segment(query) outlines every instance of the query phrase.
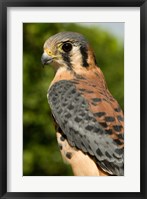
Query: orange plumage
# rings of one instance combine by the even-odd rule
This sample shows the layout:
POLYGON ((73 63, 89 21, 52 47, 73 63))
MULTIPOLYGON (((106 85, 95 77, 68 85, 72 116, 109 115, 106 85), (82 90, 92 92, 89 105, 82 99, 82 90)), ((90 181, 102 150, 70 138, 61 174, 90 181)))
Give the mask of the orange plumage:
POLYGON ((56 74, 49 88, 48 95, 48 99, 52 112, 54 118, 58 126, 57 137, 58 143, 60 147, 63 158, 67 160, 72 167, 74 175, 124 175, 124 128, 123 113, 117 101, 113 97, 109 91, 106 84, 103 73, 97 65, 94 54, 87 40, 79 33, 67 32, 61 32, 49 38, 44 45, 44 53, 42 56, 42 63, 47 64, 52 63, 56 70, 56 74))

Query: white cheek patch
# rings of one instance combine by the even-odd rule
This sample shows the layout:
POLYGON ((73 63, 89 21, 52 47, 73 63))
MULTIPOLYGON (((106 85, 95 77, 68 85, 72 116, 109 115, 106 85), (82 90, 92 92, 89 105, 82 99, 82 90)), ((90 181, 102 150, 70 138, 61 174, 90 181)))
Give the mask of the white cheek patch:
POLYGON ((70 58, 72 66, 74 67, 72 68, 76 68, 77 66, 81 66, 82 62, 82 56, 80 52, 78 47, 73 47, 70 58))
POLYGON ((59 58, 55 59, 54 60, 54 66, 57 66, 59 69, 59 67, 63 67, 67 66, 67 63, 64 61, 62 56, 60 55, 56 56, 59 58))

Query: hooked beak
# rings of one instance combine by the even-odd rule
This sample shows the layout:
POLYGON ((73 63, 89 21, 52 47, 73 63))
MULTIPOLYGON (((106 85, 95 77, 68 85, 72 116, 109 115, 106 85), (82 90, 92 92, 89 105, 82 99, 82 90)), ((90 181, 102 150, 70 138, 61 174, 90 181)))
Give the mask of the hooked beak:
POLYGON ((45 51, 42 55, 41 60, 41 61, 43 65, 47 65, 51 63, 53 61, 53 57, 48 55, 45 51))

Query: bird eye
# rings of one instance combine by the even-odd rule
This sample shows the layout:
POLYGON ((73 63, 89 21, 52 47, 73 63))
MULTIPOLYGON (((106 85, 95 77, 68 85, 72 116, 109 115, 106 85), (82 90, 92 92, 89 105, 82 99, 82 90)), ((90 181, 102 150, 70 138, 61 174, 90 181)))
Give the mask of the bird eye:
POLYGON ((62 48, 64 52, 68 52, 71 51, 72 47, 72 44, 70 43, 64 43, 62 47, 62 48))

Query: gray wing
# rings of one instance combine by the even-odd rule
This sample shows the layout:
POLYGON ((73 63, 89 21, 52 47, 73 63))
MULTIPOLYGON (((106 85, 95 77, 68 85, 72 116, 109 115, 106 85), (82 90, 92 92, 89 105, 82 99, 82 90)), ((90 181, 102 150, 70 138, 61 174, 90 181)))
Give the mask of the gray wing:
POLYGON ((93 157, 98 165, 105 171, 112 175, 123 175, 124 170, 123 167, 124 163, 123 157, 124 151, 118 147, 117 143, 106 133, 104 128, 100 125, 93 114, 89 109, 88 103, 78 90, 72 81, 62 80, 52 85, 48 92, 48 101, 50 105, 53 115, 57 123, 63 132, 66 136, 68 141, 71 146, 74 146, 93 157))

